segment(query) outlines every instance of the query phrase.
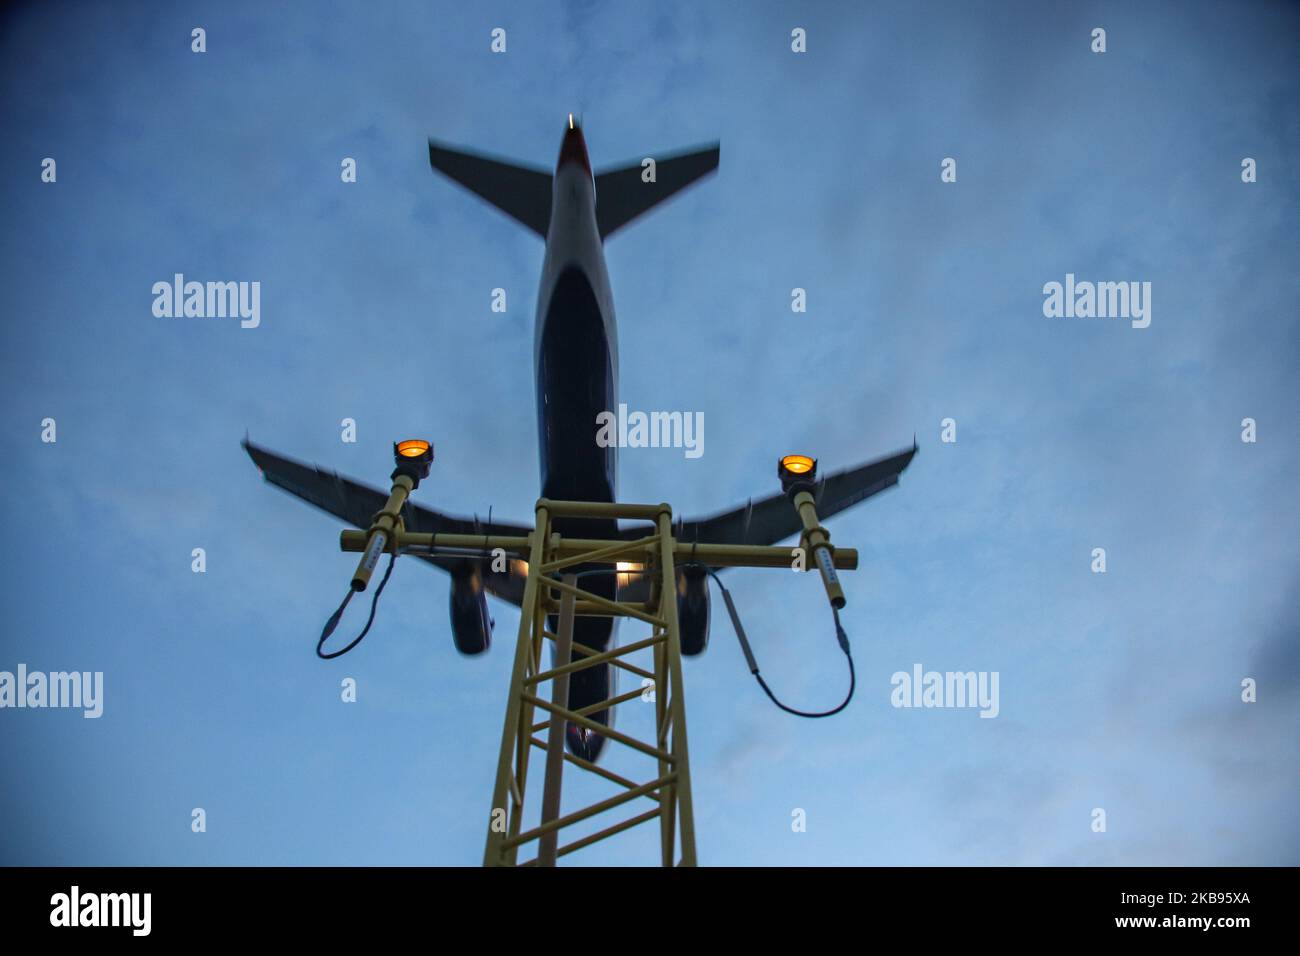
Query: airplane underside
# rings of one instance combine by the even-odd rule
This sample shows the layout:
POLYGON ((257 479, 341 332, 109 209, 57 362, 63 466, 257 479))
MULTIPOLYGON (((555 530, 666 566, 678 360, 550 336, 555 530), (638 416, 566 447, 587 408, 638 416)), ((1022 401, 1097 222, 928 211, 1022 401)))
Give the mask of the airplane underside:
MULTIPOLYGON (((563 268, 555 284, 541 330, 537 383, 543 496, 551 499, 614 502, 615 448, 599 448, 594 439, 597 413, 614 406, 614 372, 602 314, 588 279, 579 267, 563 268)), ((612 697, 617 693, 616 669, 606 664, 575 671, 570 677, 568 707, 576 711, 612 697)), ((574 620, 573 641, 601 652, 611 648, 617 625, 613 618, 580 616, 574 620)), ((616 521, 563 518, 555 520, 553 530, 568 537, 617 538, 616 521)), ((570 723, 566 727, 566 743, 573 755, 595 762, 602 750, 606 738, 570 723)), ((613 600, 618 579, 601 568, 578 565, 571 570, 581 575, 583 588, 613 600)), ((614 711, 606 709, 587 715, 595 722, 609 725, 614 711)), ((558 617, 552 614, 547 621, 547 629, 558 634, 558 617)))

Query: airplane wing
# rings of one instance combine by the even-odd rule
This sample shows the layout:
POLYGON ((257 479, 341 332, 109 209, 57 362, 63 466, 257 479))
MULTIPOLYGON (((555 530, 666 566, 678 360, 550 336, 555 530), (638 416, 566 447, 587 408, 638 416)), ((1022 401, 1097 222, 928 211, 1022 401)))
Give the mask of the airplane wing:
MULTIPOLYGON (((387 493, 354 481, 339 474, 289 459, 257 446, 245 439, 242 445, 267 481, 362 530, 387 501, 387 493)), ((679 521, 675 532, 679 540, 717 543, 770 545, 799 534, 803 527, 794 508, 782 492, 705 518, 679 521)), ((859 466, 830 474, 818 482, 816 496, 818 517, 826 519, 896 484, 918 449, 914 447, 859 466)), ((454 517, 408 500, 403 512, 405 527, 412 532, 469 534, 489 533, 488 527, 476 518, 454 517)), ((507 571, 495 572, 483 567, 484 587, 495 596, 519 607, 526 579, 517 562, 511 561, 507 571)), ((451 574, 460 568, 467 558, 415 555, 451 574)), ((493 520, 490 533, 526 537, 532 527, 493 520)), ((620 589, 621 600, 635 600, 638 587, 647 589, 645 580, 634 574, 631 581, 620 589)), ((649 533, 645 525, 620 528, 620 536, 629 541, 649 533)))
MULTIPOLYGON (((758 501, 751 500, 742 506, 703 518, 680 521, 676 530, 677 540, 727 544, 772 545, 801 533, 802 524, 794 507, 784 493, 777 493, 758 501)), ((818 517, 824 520, 896 484, 902 471, 907 467, 918 449, 914 446, 896 454, 828 475, 818 481, 815 496, 818 517)), ((620 529, 621 536, 628 539, 639 537, 648 532, 643 526, 620 529)))
MULTIPOLYGON (((357 528, 369 528, 374 515, 387 504, 388 493, 354 481, 336 473, 280 456, 245 439, 241 444, 267 481, 357 528)), ((402 512, 406 530, 424 533, 495 534, 525 536, 533 531, 531 527, 493 520, 490 527, 476 518, 455 517, 408 500, 402 512)), ((514 561, 509 561, 505 572, 493 572, 488 564, 482 568, 485 589, 490 593, 517 606, 521 603, 525 580, 514 561)), ((468 559, 463 558, 421 555, 414 555, 450 573, 459 570, 468 559)))
MULTIPOLYGON (((678 521, 675 531, 678 541, 726 544, 772 545, 801 533, 803 525, 795 509, 785 493, 777 493, 756 502, 751 499, 745 505, 700 519, 678 521)), ((824 520, 894 485, 917 451, 915 440, 913 447, 887 457, 833 473, 818 481, 815 496, 818 517, 824 520)), ((650 579, 644 574, 630 573, 619 577, 619 599, 625 601, 644 601, 649 599, 650 579)), ((619 529, 622 538, 629 540, 651 534, 651 528, 643 524, 619 529)))

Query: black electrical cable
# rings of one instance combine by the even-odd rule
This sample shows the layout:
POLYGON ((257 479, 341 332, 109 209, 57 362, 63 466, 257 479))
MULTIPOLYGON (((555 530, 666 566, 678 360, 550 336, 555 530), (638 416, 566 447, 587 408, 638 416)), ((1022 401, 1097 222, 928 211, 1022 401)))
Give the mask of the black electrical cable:
MULTIPOLYGON (((730 593, 714 569, 700 564, 686 564, 682 567, 699 567, 712 577, 720 589, 735 631, 750 670, 763 690, 776 706, 787 713, 806 718, 820 718, 832 716, 844 710, 852 700, 856 686, 855 668, 847 635, 842 626, 837 609, 832 607, 837 641, 848 662, 850 681, 849 688, 843 701, 833 709, 820 712, 802 711, 788 706, 779 700, 763 678, 740 620, 730 593)), ((587 575, 617 573, 612 569, 593 569, 578 573, 579 578, 587 575)))
POLYGON ((849 689, 843 701, 833 709, 820 712, 807 712, 790 707, 780 701, 762 677, 756 660, 750 646, 729 591, 713 569, 702 565, 695 565, 702 568, 714 579, 721 591, 736 634, 751 672, 769 698, 783 711, 805 718, 823 718, 839 713, 847 707, 854 695, 856 684, 855 668, 847 636, 840 622, 838 610, 832 607, 838 643, 848 662, 850 681, 849 689))
POLYGON ((355 591, 350 589, 339 607, 326 623, 317 645, 316 652, 318 657, 328 660, 342 656, 357 646, 369 631, 376 613, 378 600, 392 572, 397 554, 390 551, 390 560, 383 576, 373 596, 370 612, 365 627, 355 639, 342 649, 334 652, 323 653, 322 648, 337 626, 355 591))

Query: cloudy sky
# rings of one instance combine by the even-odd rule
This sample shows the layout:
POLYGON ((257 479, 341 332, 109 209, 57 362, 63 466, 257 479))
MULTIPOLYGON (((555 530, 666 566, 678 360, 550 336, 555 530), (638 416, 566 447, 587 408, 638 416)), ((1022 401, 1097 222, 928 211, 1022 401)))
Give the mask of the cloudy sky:
MULTIPOLYGON (((313 641, 346 587, 355 558, 337 552, 338 522, 264 484, 238 445, 241 437, 383 486, 393 437, 430 435, 440 458, 418 499, 449 511, 527 520, 539 489, 531 359, 540 241, 428 169, 426 136, 550 166, 569 110, 581 114, 596 167, 720 139, 720 174, 611 240, 606 253, 620 318, 621 398, 634 408, 704 412, 706 454, 647 448, 621 454, 620 497, 702 514, 772 491, 777 454, 808 449, 832 470, 920 442, 900 486, 829 523, 837 542, 861 549, 862 568, 845 578, 860 689, 850 709, 829 721, 802 721, 775 710, 752 682, 718 602, 709 654, 686 663, 699 858, 709 864, 1295 864, 1300 861, 1300 500, 1298 474, 1300 16, 1291 4, 634 3, 52 4, 11 7, 0 29, 4 303, 0 424, 6 541, 0 669, 103 671, 104 717, 65 710, 0 710, 0 864, 476 864, 481 858, 517 612, 497 603, 495 648, 477 660, 457 656, 447 627, 447 579, 416 561, 399 562, 371 636, 342 660, 317 661, 313 641), (151 287, 179 272, 192 279, 261 282, 261 324, 155 317, 151 287), (890 676, 912 668, 998 672, 1001 713, 891 707, 890 676), (1043 316, 1043 286, 1070 273, 1082 280, 1151 282, 1151 324, 1043 316), (342 158, 356 158, 358 182, 340 182, 342 158), (358 681, 358 702, 340 702, 342 678, 358 681), (492 28, 507 30, 507 52, 489 52, 492 28), (207 53, 190 52, 192 28, 206 29, 207 53), (341 419, 357 420, 357 443, 340 441, 341 419), (507 313, 489 310, 494 287, 507 289, 507 313), (807 313, 790 311, 794 287, 807 289, 807 313), (807 53, 790 51, 793 28, 807 30, 807 53), (957 182, 940 182, 943 158, 957 160, 957 182), (1242 679, 1257 680, 1258 702, 1242 703, 1242 679), (191 833, 192 809, 206 810, 207 833, 191 833), (940 442, 942 419, 956 420, 956 443, 940 442), (1091 572, 1093 548, 1106 549, 1106 574, 1091 572), (1257 161, 1258 182, 1242 183, 1244 157, 1257 161), (57 160, 57 182, 40 181, 44 158, 57 160), (1257 421, 1257 442, 1242 442, 1242 418, 1257 421), (1106 53, 1091 52, 1093 28, 1106 29, 1106 53)), ((795 707, 838 702, 846 677, 815 578, 744 570, 728 574, 768 681, 795 707)), ((653 863, 657 834, 647 828, 574 857, 589 863, 653 863)), ((649 780, 637 757, 611 751, 608 767, 649 780)), ((652 707, 632 703, 619 727, 644 732, 652 707)), ((574 778, 573 800, 609 792, 574 778)))

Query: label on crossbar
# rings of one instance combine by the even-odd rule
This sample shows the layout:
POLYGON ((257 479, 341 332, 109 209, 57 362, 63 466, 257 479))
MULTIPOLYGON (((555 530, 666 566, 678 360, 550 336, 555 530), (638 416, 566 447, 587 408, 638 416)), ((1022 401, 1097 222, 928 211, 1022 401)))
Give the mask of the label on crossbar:
POLYGON ((363 566, 368 574, 373 571, 384 549, 387 539, 385 533, 381 531, 376 533, 366 553, 363 566))
POLYGON ((829 548, 816 548, 817 557, 827 581, 833 583, 838 583, 837 573, 834 567, 832 555, 829 548))

